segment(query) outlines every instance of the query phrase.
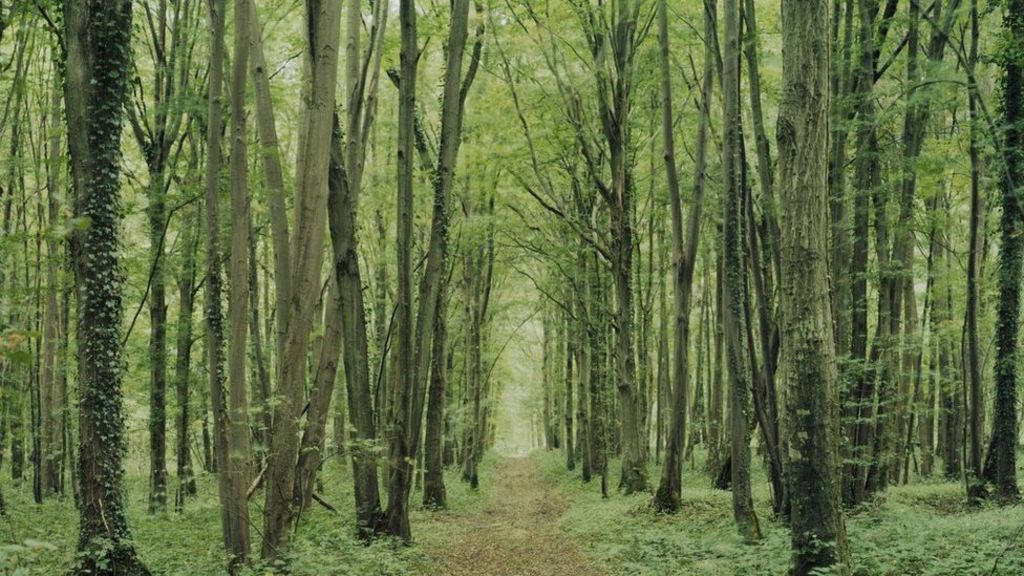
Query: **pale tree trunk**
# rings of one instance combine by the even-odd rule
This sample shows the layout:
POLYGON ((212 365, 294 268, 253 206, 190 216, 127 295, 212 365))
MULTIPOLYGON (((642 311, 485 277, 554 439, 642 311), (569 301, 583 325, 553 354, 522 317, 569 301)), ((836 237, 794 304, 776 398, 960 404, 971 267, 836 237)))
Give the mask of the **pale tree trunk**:
POLYGON ((249 290, 249 261, 251 256, 249 251, 250 223, 250 204, 247 173, 247 143, 245 98, 249 44, 249 12, 247 0, 234 0, 235 30, 230 98, 232 143, 230 159, 231 219, 229 289, 230 337, 229 346, 229 384, 230 392, 228 400, 229 443, 227 460, 228 468, 220 473, 228 475, 231 534, 229 571, 235 572, 239 566, 248 562, 251 552, 247 490, 251 474, 250 434, 248 417, 246 357, 247 349, 249 290))
POLYGON ((81 500, 77 567, 74 571, 100 575, 149 575, 133 548, 123 497, 123 459, 126 447, 122 390, 121 335, 123 279, 119 271, 120 185, 120 137, 129 76, 132 3, 128 1, 65 0, 63 8, 66 64, 65 99, 76 217, 89 219, 91 226, 72 237, 78 299, 77 341, 80 345, 78 354, 81 500))
POLYGON ((306 360, 315 307, 321 285, 321 266, 323 261, 328 179, 332 140, 336 85, 338 73, 341 3, 316 0, 306 5, 307 43, 305 97, 296 166, 296 199, 295 236, 292 247, 292 286, 283 352, 278 365, 277 391, 278 401, 274 407, 273 424, 267 463, 262 554, 264 558, 277 557, 289 538, 288 528, 292 520, 295 473, 299 445, 298 424, 307 364, 306 360))
POLYGON ((248 5, 251 49, 250 68, 255 98, 255 115, 260 144, 265 186, 269 189, 270 218, 274 260, 275 302, 277 333, 275 352, 279 364, 284 354, 285 328, 289 322, 292 283, 290 246, 285 195, 285 186, 276 125, 260 27, 254 0, 249 0, 248 5))
POLYGON ((782 6, 783 30, 783 89, 777 130, 780 162, 781 228, 781 281, 782 379, 787 392, 787 420, 793 561, 791 575, 802 576, 833 568, 840 574, 850 574, 844 519, 841 504, 841 477, 838 379, 828 273, 828 229, 829 223, 828 170, 829 117, 829 12, 827 0, 784 0, 782 6))

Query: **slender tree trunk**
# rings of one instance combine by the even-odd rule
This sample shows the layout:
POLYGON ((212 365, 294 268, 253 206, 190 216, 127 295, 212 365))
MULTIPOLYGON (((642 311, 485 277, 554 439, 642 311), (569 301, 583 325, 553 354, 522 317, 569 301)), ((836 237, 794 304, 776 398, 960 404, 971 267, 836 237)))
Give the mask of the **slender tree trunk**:
POLYGON ((229 312, 230 316, 228 420, 229 424, 228 469, 221 474, 228 474, 231 533, 229 571, 236 572, 240 566, 248 562, 251 552, 247 490, 251 477, 250 429, 248 419, 247 350, 247 337, 249 326, 249 261, 256 256, 249 251, 250 225, 251 221, 247 171, 247 142, 245 101, 250 27, 248 21, 251 15, 247 0, 234 0, 235 29, 230 97, 232 142, 230 159, 231 211, 229 312))
POLYGON ((177 326, 175 372, 175 386, 177 402, 176 427, 176 457, 178 484, 175 503, 175 508, 179 513, 183 510, 185 497, 196 494, 196 485, 193 471, 189 438, 189 431, 191 419, 189 398, 190 394, 192 335, 195 281, 195 262, 198 249, 200 226, 199 210, 193 210, 186 213, 182 243, 183 249, 182 265, 178 281, 179 303, 177 326))
POLYGON ((423 505, 428 508, 443 509, 447 507, 446 491, 444 481, 443 447, 447 378, 447 314, 448 307, 447 282, 443 280, 435 322, 435 332, 433 345, 427 414, 426 436, 424 451, 425 466, 423 488, 423 505))
POLYGON ((739 76, 739 13, 737 0, 726 0, 724 6, 725 48, 724 52, 723 83, 725 124, 723 161, 725 184, 723 227, 725 314, 725 338, 731 396, 730 425, 732 438, 731 463, 732 496, 734 517, 741 535, 748 541, 756 541, 762 537, 753 505, 750 482, 750 436, 751 432, 750 403, 750 377, 745 338, 746 333, 744 307, 747 279, 744 251, 743 227, 745 223, 740 141, 739 76))
MULTIPOLYGON (((971 185, 967 274, 966 323, 967 357, 967 372, 970 394, 970 442, 968 467, 973 478, 980 478, 983 470, 982 451, 982 427, 984 414, 978 321, 979 292, 978 281, 980 263, 978 254, 981 250, 980 231, 981 215, 984 209, 981 194, 981 161, 979 136, 978 85, 970 81, 969 90, 971 185)), ((978 58, 980 32, 977 0, 971 0, 970 11, 971 40, 968 66, 974 67, 978 58)), ((971 486, 967 486, 970 497, 971 486)), ((971 78, 975 78, 972 70, 971 78)))
POLYGON ((206 256, 205 307, 207 367, 213 423, 213 440, 210 444, 214 457, 207 462, 212 465, 209 469, 218 473, 218 491, 221 507, 221 521, 225 550, 232 551, 231 486, 228 472, 229 438, 228 408, 225 389, 222 296, 220 229, 220 181, 222 160, 221 135, 223 121, 222 100, 224 78, 225 24, 226 0, 210 2, 211 34, 212 34, 208 96, 205 214, 206 256))
POLYGON ((413 158, 417 71, 419 53, 416 23, 417 18, 415 0, 401 0, 399 15, 401 36, 399 101, 398 105, 397 202, 397 244, 398 290, 396 297, 398 383, 395 395, 396 401, 389 458, 391 469, 388 482, 388 533, 406 539, 411 539, 407 509, 408 485, 411 475, 411 460, 414 450, 410 444, 413 413, 411 408, 416 390, 412 288, 412 253, 413 185, 414 168, 413 158))
POLYGON ((440 143, 433 175, 434 203, 427 257, 419 288, 419 308, 413 324, 410 267, 413 165, 411 156, 415 142, 415 89, 418 54, 414 0, 403 0, 400 4, 402 49, 399 93, 398 184, 399 234, 399 288, 398 310, 400 380, 394 422, 395 428, 389 452, 391 471, 388 488, 387 533, 407 541, 411 538, 408 517, 408 504, 412 480, 412 463, 417 460, 425 398, 423 384, 429 377, 433 337, 447 251, 448 199, 452 186, 461 139, 465 100, 480 59, 479 27, 469 72, 463 81, 463 59, 468 33, 469 0, 455 0, 451 5, 442 102, 440 143))
POLYGON ((301 412, 303 386, 306 376, 306 359, 321 282, 329 172, 332 147, 335 96, 338 73, 341 8, 340 3, 317 0, 307 3, 305 18, 307 34, 306 75, 307 79, 300 142, 296 163, 296 199, 295 236, 291 252, 293 284, 290 296, 283 354, 279 359, 277 401, 274 407, 273 424, 267 467, 263 531, 262 558, 277 558, 288 540, 290 523, 293 519, 293 500, 299 444, 298 420, 301 412))
MULTIPOLYGON (((57 362, 58 347, 63 336, 60 331, 60 312, 57 295, 60 288, 58 281, 58 263, 61 253, 56 239, 50 234, 46 242, 46 280, 45 311, 43 317, 42 372, 40 376, 41 450, 41 493, 45 495, 61 493, 62 429, 63 397, 58 389, 58 372, 64 370, 57 362)), ((49 226, 55 229, 60 225, 58 218, 58 190, 60 178, 61 146, 61 86, 58 77, 51 95, 50 116, 52 124, 47 153, 47 197, 49 226)))
POLYGON ((864 481, 869 458, 871 427, 874 417, 873 399, 874 395, 873 383, 869 375, 867 348, 868 332, 867 272, 869 243, 868 233, 870 197, 879 177, 877 136, 875 132, 875 109, 872 95, 874 67, 874 41, 875 15, 878 11, 878 0, 858 0, 859 16, 859 49, 860 53, 854 106, 859 119, 857 134, 857 152, 855 166, 855 187, 853 203, 853 236, 851 269, 851 330, 850 345, 851 361, 850 378, 853 390, 847 417, 851 448, 847 460, 855 463, 845 465, 844 474, 847 484, 844 490, 844 498, 848 504, 859 504, 865 496, 864 481))
MULTIPOLYGON (((706 46, 700 123, 698 134, 693 203, 689 214, 684 246, 684 228, 675 153, 667 5, 666 0, 661 0, 659 6, 659 36, 661 68, 661 89, 665 159, 671 205, 674 269, 674 308, 675 330, 670 417, 661 481, 654 502, 655 509, 672 513, 679 509, 681 498, 681 472, 689 397, 688 365, 692 284, 696 260, 704 187, 707 138, 712 87, 712 59, 710 49, 706 46)), ((714 30, 715 14, 710 4, 706 4, 704 13, 705 33, 709 39, 714 30)))
POLYGON ((560 320, 563 328, 562 333, 564 339, 562 343, 565 356, 565 371, 563 380, 565 388, 564 420, 565 424, 565 436, 566 464, 567 470, 571 471, 575 470, 576 457, 573 412, 574 408, 574 360, 576 344, 572 334, 572 323, 570 314, 565 314, 560 320))
MULTIPOLYGON (((326 437, 328 415, 337 377, 339 360, 341 355, 343 330, 341 318, 341 300, 336 276, 331 278, 326 299, 326 317, 323 335, 313 380, 313 388, 310 393, 307 405, 306 425, 301 438, 296 475, 294 503, 300 515, 312 502, 317 476, 323 457, 323 448, 326 437)), ((337 149, 340 150, 340 141, 337 149)))

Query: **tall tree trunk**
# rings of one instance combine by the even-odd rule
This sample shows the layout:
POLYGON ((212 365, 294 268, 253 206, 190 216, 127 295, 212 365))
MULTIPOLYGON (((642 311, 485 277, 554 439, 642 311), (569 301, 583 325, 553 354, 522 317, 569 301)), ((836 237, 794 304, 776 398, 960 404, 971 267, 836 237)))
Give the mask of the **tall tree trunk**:
POLYGON ((574 408, 574 368, 575 344, 572 333, 572 323, 570 314, 566 313, 559 320, 562 327, 561 332, 565 341, 561 342, 565 356, 565 369, 563 381, 565 388, 565 400, 564 409, 566 466, 568 471, 574 471, 576 462, 576 457, 573 412, 574 408))
POLYGON ((80 446, 80 480, 81 488, 78 571, 91 574, 148 575, 132 544, 123 497, 123 458, 126 446, 122 390, 121 335, 123 277, 119 271, 120 185, 120 137, 129 76, 132 5, 130 1, 65 0, 63 8, 66 58, 65 97, 73 189, 75 193, 75 216, 89 221, 91 226, 72 237, 79 310, 77 325, 80 446))
POLYGON ((416 23, 417 18, 415 0, 401 0, 399 12, 401 39, 397 146, 397 245, 398 291, 396 297, 398 383, 394 397, 397 401, 394 410, 392 440, 388 455, 391 468, 388 484, 388 508, 387 529, 390 534, 406 539, 411 539, 407 509, 408 483, 411 478, 411 461, 415 449, 411 446, 412 406, 416 389, 412 288, 412 256, 413 182, 414 171, 413 158, 417 71, 419 53, 416 23))
POLYGON ((415 91, 417 60, 415 0, 403 0, 400 4, 402 50, 399 94, 398 183, 399 232, 399 287, 398 310, 400 380, 395 413, 393 437, 389 452, 391 471, 388 488, 387 532, 408 541, 411 537, 408 516, 408 502, 411 489, 413 465, 417 458, 425 399, 423 384, 429 376, 435 325, 447 251, 448 206, 461 139, 465 100, 479 64, 481 27, 477 29, 477 41, 468 73, 463 81, 463 58, 468 34, 469 0, 456 0, 451 4, 449 37, 445 50, 446 57, 441 117, 441 131, 437 162, 433 175, 434 200, 430 236, 424 272, 419 287, 418 309, 414 324, 412 319, 411 272, 410 264, 413 173, 412 153, 415 142, 415 91))
POLYGON ((878 149, 874 118, 875 110, 872 94, 875 63, 874 42, 875 15, 878 11, 878 0, 857 0, 860 18, 859 29, 859 62, 853 106, 859 118, 857 133, 857 154, 855 164, 855 178, 852 255, 850 271, 851 282, 851 333, 850 340, 852 396, 849 403, 848 421, 851 450, 847 460, 855 463, 845 465, 844 474, 847 485, 844 489, 844 498, 848 504, 860 503, 864 497, 864 479, 869 458, 871 427, 874 416, 873 398, 874 394, 873 383, 868 375, 867 356, 868 329, 867 274, 869 242, 868 234, 870 197, 879 180, 878 149))
POLYGON ((251 553, 247 489, 251 478, 250 432, 248 419, 247 352, 247 336, 249 328, 249 261, 256 256, 249 251, 250 226, 251 222, 248 183, 246 115, 245 101, 250 28, 248 21, 251 16, 247 0, 234 0, 235 34, 234 38, 230 104, 231 117, 230 192, 231 219, 229 289, 230 338, 229 343, 229 392, 228 403, 229 441, 228 468, 220 473, 228 476, 231 533, 229 571, 236 572, 239 566, 248 562, 251 553))
POLYGON ((994 482, 997 497, 1004 502, 1017 501, 1020 497, 1016 476, 1018 336, 1022 260, 1024 256, 1024 210, 1021 205, 1020 192, 1024 178, 1024 73, 1020 56, 1024 41, 1024 0, 1010 0, 1003 16, 1008 35, 1003 64, 1003 109, 1005 130, 1003 147, 1005 151, 1006 163, 1002 180, 1002 208, 999 281, 999 298, 997 312, 995 374, 995 400, 992 449, 994 456, 994 482))
MULTIPOLYGON (((676 512, 681 504, 681 473, 689 394, 688 379, 688 367, 691 299, 704 190, 709 110, 712 96, 713 62, 711 49, 706 44, 701 104, 701 116, 698 134, 693 203, 689 214, 684 246, 684 228, 675 152, 667 4, 666 0, 659 0, 659 33, 664 154, 671 206, 674 270, 673 295, 673 311, 675 330, 669 427, 666 439, 665 460, 658 490, 653 504, 658 511, 676 512)), ((715 26, 715 10, 710 3, 706 3, 704 13, 704 32, 709 41, 715 26)))
POLYGON ((298 425, 307 365, 306 359, 321 282, 330 158, 332 153, 333 123, 338 72, 341 3, 312 0, 306 3, 305 18, 307 36, 305 96, 296 165, 295 236, 291 252, 293 285, 290 296, 283 354, 279 360, 277 383, 277 402, 274 407, 273 424, 267 467, 263 531, 262 558, 276 558, 287 543, 293 512, 295 474, 299 445, 298 425))
POLYGON ((220 230, 220 182, 222 162, 221 135, 223 122, 222 99, 224 78, 225 24, 226 0, 210 2, 211 36, 210 75, 209 73, 206 160, 205 220, 206 250, 205 307, 207 371, 209 379, 209 394, 213 420, 213 440, 211 444, 213 456, 209 461, 210 470, 218 472, 218 491, 221 507, 221 521, 225 550, 232 551, 231 490, 228 471, 229 437, 229 423, 225 386, 224 359, 220 230))
MULTIPOLYGON (((327 419, 337 376, 342 346, 342 331, 340 297, 336 275, 329 279, 329 286, 325 302, 326 314, 323 337, 321 343, 313 379, 313 387, 309 395, 306 414, 306 426, 301 437, 294 492, 294 503, 300 515, 312 502, 317 474, 321 464, 327 428, 327 419)), ((336 141, 336 150, 340 150, 340 141, 336 141)), ((337 159, 340 163, 340 155, 336 155, 337 159)))
MULTIPOLYGON (((40 482, 42 495, 61 493, 62 429, 63 397, 58 388, 59 371, 66 370, 57 361, 58 348, 61 340, 65 335, 60 332, 60 312, 57 295, 60 288, 58 284, 58 263, 61 253, 57 240, 50 233, 46 241, 46 290, 43 320, 42 371, 40 377, 41 455, 41 475, 40 482)), ((46 181, 47 187, 48 225, 55 229, 59 226, 58 188, 60 179, 61 145, 60 115, 61 97, 60 75, 55 75, 56 79, 50 102, 51 133, 48 144, 46 181)))
POLYGON ((841 501, 841 476, 838 379, 828 276, 828 234, 829 50, 829 11, 827 0, 782 0, 783 92, 777 128, 781 179, 781 282, 782 378, 786 388, 793 559, 792 575, 802 576, 833 568, 841 574, 851 573, 841 501))
POLYGON ((726 351, 731 395, 730 424, 732 439, 731 462, 731 475, 733 510, 739 532, 747 541, 756 541, 762 537, 753 505, 750 482, 751 386, 745 337, 746 327, 744 308, 747 280, 744 250, 744 223, 745 201, 741 179, 742 171, 739 96, 739 13, 737 0, 726 0, 724 6, 725 45, 723 71, 724 114, 725 120, 723 162, 725 184, 723 225, 725 330, 726 351))

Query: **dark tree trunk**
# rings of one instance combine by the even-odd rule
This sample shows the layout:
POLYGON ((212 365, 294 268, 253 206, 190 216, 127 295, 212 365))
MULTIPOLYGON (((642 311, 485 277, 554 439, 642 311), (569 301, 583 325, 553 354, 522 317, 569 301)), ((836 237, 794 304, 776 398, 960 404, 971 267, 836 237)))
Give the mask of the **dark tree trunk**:
POLYGON ((65 0, 63 12, 67 53, 65 95, 76 217, 90 220, 91 226, 73 236, 73 257, 79 306, 77 320, 81 499, 77 573, 104 575, 149 575, 133 547, 124 504, 123 461, 126 446, 122 391, 121 334, 123 278, 119 269, 120 187, 120 138, 131 63, 131 1, 65 0))
POLYGON ((447 281, 443 281, 435 321, 435 329, 431 365, 424 454, 425 465, 423 487, 423 505, 428 508, 443 509, 447 507, 446 491, 444 481, 443 443, 446 406, 447 370, 447 344, 448 308, 447 281))
POLYGON ((1003 501, 1017 501, 1020 497, 1016 476, 1018 338, 1022 260, 1024 256, 1024 210, 1021 205, 1020 192, 1024 176, 1024 74, 1020 56, 1024 41, 1024 0, 1009 0, 1004 16, 1004 25, 1008 33, 1008 42, 1004 56, 1003 98, 1005 167, 1002 182, 1002 208, 999 280, 999 297, 997 311, 995 373, 995 406, 993 424, 994 483, 997 497, 1003 501))

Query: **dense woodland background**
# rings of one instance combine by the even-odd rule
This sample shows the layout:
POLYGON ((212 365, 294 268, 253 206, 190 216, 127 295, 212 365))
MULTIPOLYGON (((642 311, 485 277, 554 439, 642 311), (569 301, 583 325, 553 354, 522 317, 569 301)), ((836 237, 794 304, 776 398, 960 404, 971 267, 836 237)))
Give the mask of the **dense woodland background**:
POLYGON ((1021 466, 1019 320, 1024 238, 1023 0, 64 0, 0 0, 0 570, 13 574, 521 574, 1020 574, 1024 569, 1024 532, 1017 479, 1021 466))

